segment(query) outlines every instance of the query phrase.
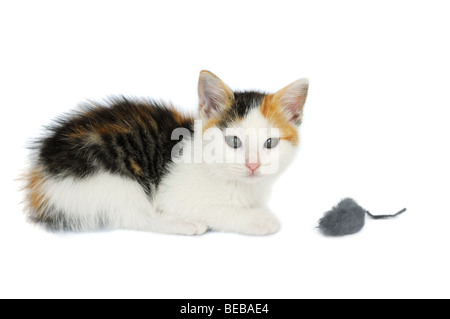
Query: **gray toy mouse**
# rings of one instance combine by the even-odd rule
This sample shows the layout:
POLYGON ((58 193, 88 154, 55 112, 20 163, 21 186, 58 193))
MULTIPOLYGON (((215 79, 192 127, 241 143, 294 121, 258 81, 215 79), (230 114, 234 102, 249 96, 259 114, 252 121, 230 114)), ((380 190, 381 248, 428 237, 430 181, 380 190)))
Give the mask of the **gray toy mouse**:
POLYGON ((319 222, 319 230, 326 236, 340 237, 357 233, 364 227, 366 214, 374 219, 383 219, 394 218, 402 214, 406 211, 406 208, 393 215, 383 215, 375 216, 363 208, 350 198, 346 198, 341 201, 329 211, 325 213, 324 217, 319 222))

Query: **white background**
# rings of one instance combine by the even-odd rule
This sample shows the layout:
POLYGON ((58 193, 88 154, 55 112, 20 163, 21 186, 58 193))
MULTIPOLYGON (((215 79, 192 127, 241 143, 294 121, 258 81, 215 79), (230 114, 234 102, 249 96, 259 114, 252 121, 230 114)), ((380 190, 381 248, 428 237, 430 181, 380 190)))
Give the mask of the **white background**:
POLYGON ((159 1, 2 1, 0 5, 0 68, 1 144, 0 297, 45 297, 232 298, 386 298, 450 297, 449 225, 450 135, 450 7, 447 1, 159 1), (27 141, 39 135, 42 126, 86 98, 99 99, 111 94, 146 96, 170 100, 184 109, 195 110, 197 102, 197 77, 202 68, 213 71, 234 89, 257 89, 275 91, 300 77, 309 77, 311 84, 302 127, 302 145, 296 162, 280 180, 272 196, 271 206, 283 223, 283 229, 277 235, 261 238, 230 234, 212 233, 197 237, 174 236, 128 231, 112 231, 84 234, 53 234, 24 221, 17 177, 27 162, 27 141), (369 221, 361 234, 339 239, 323 238, 315 228, 323 213, 345 196, 351 196, 374 214, 390 214, 406 206, 408 213, 395 221, 369 221))

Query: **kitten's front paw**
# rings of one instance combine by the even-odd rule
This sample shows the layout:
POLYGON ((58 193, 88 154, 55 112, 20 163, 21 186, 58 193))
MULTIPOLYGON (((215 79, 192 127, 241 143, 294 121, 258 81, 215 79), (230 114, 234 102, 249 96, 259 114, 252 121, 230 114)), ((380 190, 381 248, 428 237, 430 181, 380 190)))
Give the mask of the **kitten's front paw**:
POLYGON ((244 233, 250 235, 255 235, 260 236, 267 235, 275 233, 279 231, 281 226, 277 218, 270 213, 266 212, 261 212, 256 214, 250 219, 248 224, 245 226, 244 233))
POLYGON ((175 234, 191 236, 204 234, 204 233, 208 231, 208 227, 209 226, 204 223, 198 222, 179 222, 175 227, 174 232, 175 234))

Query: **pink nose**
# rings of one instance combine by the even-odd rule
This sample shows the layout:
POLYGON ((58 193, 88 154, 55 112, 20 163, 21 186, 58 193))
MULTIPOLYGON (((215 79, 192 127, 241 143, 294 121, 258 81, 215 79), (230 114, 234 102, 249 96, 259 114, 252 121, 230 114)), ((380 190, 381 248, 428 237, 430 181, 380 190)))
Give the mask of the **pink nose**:
POLYGON ((253 173, 262 165, 259 163, 247 163, 246 165, 252 172, 253 173))

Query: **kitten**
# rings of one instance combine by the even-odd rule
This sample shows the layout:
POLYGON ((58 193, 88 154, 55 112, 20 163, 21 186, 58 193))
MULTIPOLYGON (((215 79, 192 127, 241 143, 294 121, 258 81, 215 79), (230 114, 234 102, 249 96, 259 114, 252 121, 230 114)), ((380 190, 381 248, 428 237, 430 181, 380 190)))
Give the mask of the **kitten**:
POLYGON ((147 100, 133 100, 123 97, 113 98, 103 105, 91 102, 81 107, 79 111, 57 121, 50 129, 47 136, 36 143, 32 165, 25 177, 26 200, 28 217, 33 221, 44 224, 54 230, 90 231, 105 228, 111 229, 118 228, 187 235, 203 234, 208 229, 254 235, 264 235, 277 232, 280 227, 279 221, 264 205, 272 183, 293 158, 299 141, 298 130, 308 89, 308 80, 298 80, 274 94, 266 94, 254 91, 234 92, 215 75, 207 71, 201 71, 199 81, 199 113, 196 117, 183 115, 170 105, 147 100), (247 132, 256 132, 250 139, 247 132), (205 160, 208 154, 214 160, 205 160))

